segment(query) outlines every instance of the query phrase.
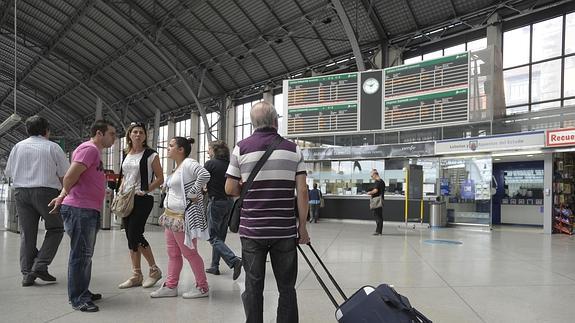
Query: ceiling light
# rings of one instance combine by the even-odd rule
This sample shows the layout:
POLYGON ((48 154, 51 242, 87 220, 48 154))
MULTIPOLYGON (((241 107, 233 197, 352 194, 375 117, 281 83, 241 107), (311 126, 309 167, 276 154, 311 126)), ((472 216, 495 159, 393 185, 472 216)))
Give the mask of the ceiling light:
POLYGON ((539 154, 543 152, 540 150, 534 150, 532 151, 519 151, 513 152, 497 153, 493 153, 492 155, 493 157, 510 156, 517 156, 529 154, 539 154))
POLYGON ((0 134, 5 134, 3 133, 7 132, 15 126, 20 123, 21 119, 21 117, 14 113, 15 114, 10 115, 5 121, 0 124, 0 134))

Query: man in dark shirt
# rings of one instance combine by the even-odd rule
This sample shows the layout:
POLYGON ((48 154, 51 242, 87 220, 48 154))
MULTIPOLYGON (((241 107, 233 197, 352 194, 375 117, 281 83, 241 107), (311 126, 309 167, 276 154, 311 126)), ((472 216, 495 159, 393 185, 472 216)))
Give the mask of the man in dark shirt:
POLYGON ((208 203, 207 214, 210 238, 209 241, 212 246, 212 257, 211 266, 205 270, 209 274, 220 275, 219 266, 220 257, 224 260, 229 267, 234 269, 233 280, 237 279, 241 272, 242 263, 241 258, 237 257, 234 253, 225 243, 227 233, 228 217, 233 201, 229 199, 225 192, 225 174, 229 164, 229 149, 225 142, 218 140, 210 143, 208 153, 211 159, 205 163, 204 167, 210 174, 210 180, 207 185, 209 199, 208 203))
POLYGON ((382 207, 371 210, 375 218, 376 222, 376 231, 372 234, 377 236, 382 235, 383 225, 383 204, 385 192, 385 183, 379 175, 377 170, 373 169, 371 172, 371 177, 374 181, 374 187, 367 194, 373 198, 377 196, 381 196, 382 203, 382 207))

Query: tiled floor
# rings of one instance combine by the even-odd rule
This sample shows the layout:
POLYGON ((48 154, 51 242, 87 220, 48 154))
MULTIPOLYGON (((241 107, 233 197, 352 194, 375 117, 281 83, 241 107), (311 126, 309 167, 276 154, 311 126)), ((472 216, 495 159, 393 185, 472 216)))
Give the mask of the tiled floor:
MULTIPOLYGON (((313 243, 346 292, 350 294, 363 285, 376 285, 382 282, 393 284, 398 291, 409 297, 412 303, 435 322, 574 322, 575 315, 575 240, 564 235, 544 235, 539 229, 503 228, 491 232, 454 229, 429 230, 425 229, 408 230, 398 229, 396 224, 386 224, 383 237, 372 237, 373 223, 344 223, 327 221, 309 226, 313 243), (428 244, 426 239, 447 239, 461 241, 462 245, 428 244)), ((244 318, 240 295, 243 288, 243 274, 237 282, 232 282, 230 270, 222 268, 222 276, 208 276, 211 289, 210 298, 193 300, 179 298, 161 299, 150 299, 149 294, 152 290, 139 288, 120 290, 115 287, 131 273, 124 234, 117 230, 99 232, 93 269, 92 290, 104 294, 99 313, 82 313, 73 311, 67 303, 66 274, 69 238, 65 237, 55 260, 49 271, 59 278, 56 284, 40 284, 25 288, 21 287, 18 263, 19 236, 13 233, 0 230, 0 322, 243 322, 244 318)), ((334 309, 301 256, 300 258, 297 288, 301 322, 334 322, 334 309)), ((265 322, 274 322, 277 302, 277 290, 269 264, 265 293, 265 322)), ((150 227, 147 235, 160 265, 165 271, 167 262, 163 236, 158 227, 150 227)), ((187 265, 183 272, 180 294, 193 286, 193 275, 187 265)), ((199 248, 205 262, 209 262, 210 248, 208 242, 201 242, 199 248)), ((233 250, 239 251, 238 235, 230 234, 228 241, 233 250)))

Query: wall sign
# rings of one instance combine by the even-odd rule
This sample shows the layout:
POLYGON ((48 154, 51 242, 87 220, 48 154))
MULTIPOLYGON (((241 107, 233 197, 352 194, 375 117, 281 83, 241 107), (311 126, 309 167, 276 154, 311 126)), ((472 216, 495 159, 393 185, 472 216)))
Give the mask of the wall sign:
POLYGON ((545 147, 551 147, 570 146, 575 145, 575 128, 563 128, 565 129, 547 130, 546 134, 545 147))
POLYGON ((481 152, 504 151, 506 150, 513 151, 521 149, 531 149, 543 147, 545 143, 543 130, 533 132, 503 135, 489 136, 468 138, 463 140, 459 139, 451 140, 437 141, 435 149, 436 154, 451 154, 466 153, 481 152))

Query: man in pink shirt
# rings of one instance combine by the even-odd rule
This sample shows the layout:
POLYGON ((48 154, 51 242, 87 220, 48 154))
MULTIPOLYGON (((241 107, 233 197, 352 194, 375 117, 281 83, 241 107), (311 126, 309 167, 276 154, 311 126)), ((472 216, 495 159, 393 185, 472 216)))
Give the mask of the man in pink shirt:
POLYGON ((54 213, 59 207, 64 223, 64 229, 70 237, 71 248, 69 257, 68 286, 69 301, 74 309, 84 312, 96 312, 100 309, 92 301, 102 298, 100 294, 92 294, 89 290, 91 275, 92 257, 97 234, 100 224, 100 214, 105 195, 106 181, 101 158, 101 151, 112 146, 116 138, 116 131, 110 122, 103 120, 98 120, 91 126, 91 139, 78 146, 73 153, 71 166, 66 173, 63 180, 63 188, 59 196, 50 202, 54 213))

